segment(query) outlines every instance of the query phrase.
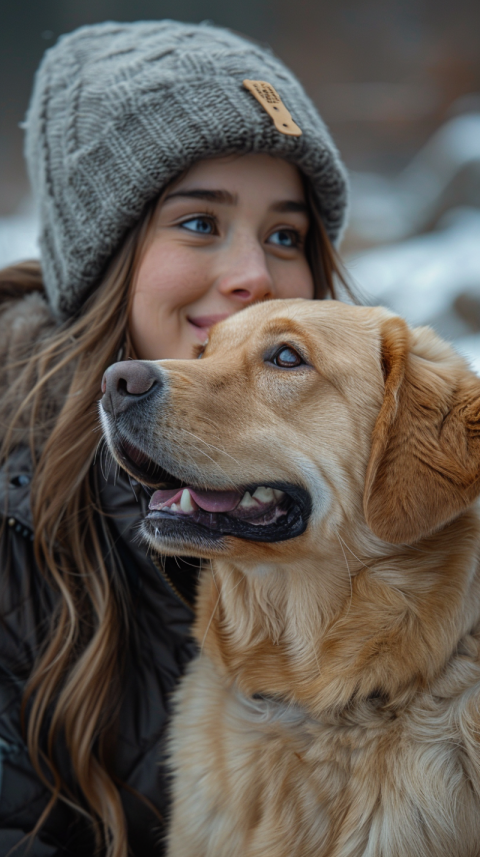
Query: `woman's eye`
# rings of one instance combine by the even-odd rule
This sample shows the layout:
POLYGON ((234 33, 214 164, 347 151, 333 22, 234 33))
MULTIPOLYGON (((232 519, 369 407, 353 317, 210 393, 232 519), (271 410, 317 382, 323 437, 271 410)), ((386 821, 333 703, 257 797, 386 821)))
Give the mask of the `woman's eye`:
POLYGON ((293 348, 286 346, 282 346, 276 353, 272 359, 272 363, 277 366, 283 368, 293 368, 305 363, 297 352, 293 348))
POLYGON ((301 242, 299 233, 295 230, 280 229, 270 235, 269 242, 281 247, 290 248, 295 248, 299 246, 301 242))
POLYGON ((190 231, 194 232, 198 234, 214 234, 214 226, 213 222, 209 219, 205 217, 196 217, 189 220, 181 222, 181 226, 190 231))

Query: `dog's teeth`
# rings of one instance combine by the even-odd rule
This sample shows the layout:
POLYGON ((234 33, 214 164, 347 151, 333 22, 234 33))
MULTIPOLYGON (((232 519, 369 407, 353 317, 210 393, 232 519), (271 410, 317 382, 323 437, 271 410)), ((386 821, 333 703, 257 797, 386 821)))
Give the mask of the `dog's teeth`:
POLYGON ((285 496, 284 492, 278 489, 271 489, 273 490, 273 494, 276 502, 279 502, 285 496))
POLYGON ((246 491, 239 505, 239 508, 250 508, 254 506, 255 506, 256 508, 257 504, 248 491, 246 491))
POLYGON ((270 503, 274 498, 274 494, 272 489, 263 486, 259 486, 255 491, 252 497, 257 500, 261 503, 270 503))
POLYGON ((174 503, 173 503, 168 507, 170 511, 176 512, 180 511, 180 507, 178 504, 174 503))
POLYGON ((182 493, 180 503, 180 507, 183 512, 189 514, 194 511, 194 507, 192 503, 191 496, 189 491, 186 487, 182 493))

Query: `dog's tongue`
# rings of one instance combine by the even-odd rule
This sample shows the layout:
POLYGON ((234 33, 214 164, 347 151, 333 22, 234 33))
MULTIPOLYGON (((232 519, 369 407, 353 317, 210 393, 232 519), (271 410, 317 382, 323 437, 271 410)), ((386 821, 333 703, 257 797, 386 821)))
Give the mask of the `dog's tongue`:
POLYGON ((199 507, 208 512, 226 512, 234 510, 238 505, 242 499, 243 493, 238 491, 216 491, 212 490, 200 491, 189 488, 190 494, 199 507))
MULTIPOLYGON (((229 491, 201 490, 190 488, 188 488, 191 497, 199 507, 205 511, 212 512, 228 512, 234 510, 240 502, 243 496, 242 492, 236 491, 229 491)), ((152 510, 160 509, 173 503, 179 503, 184 489, 171 489, 159 490, 154 493, 148 507, 152 510)))

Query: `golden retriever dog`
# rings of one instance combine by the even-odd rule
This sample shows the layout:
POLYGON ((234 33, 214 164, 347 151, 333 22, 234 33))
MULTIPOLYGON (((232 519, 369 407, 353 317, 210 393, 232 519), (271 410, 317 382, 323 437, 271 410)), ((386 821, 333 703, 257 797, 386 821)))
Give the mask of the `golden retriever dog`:
POLYGON ((106 371, 101 419, 114 457, 137 479, 151 487, 150 510, 141 527, 153 550, 164 554, 201 556, 206 560, 199 587, 195 632, 200 652, 177 691, 170 743, 174 790, 168 857, 479 857, 480 848, 480 515, 475 503, 480 490, 480 381, 464 361, 428 328, 412 329, 386 309, 348 306, 338 302, 271 301, 242 311, 214 328, 201 360, 118 363, 106 371))

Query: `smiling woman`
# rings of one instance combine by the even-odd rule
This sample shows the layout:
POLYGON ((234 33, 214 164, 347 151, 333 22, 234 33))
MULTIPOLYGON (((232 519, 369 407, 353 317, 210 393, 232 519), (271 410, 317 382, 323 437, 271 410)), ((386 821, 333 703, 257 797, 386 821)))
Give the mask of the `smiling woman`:
MULTIPOLYGON (((187 513, 192 527, 213 514, 220 526, 235 527, 246 545, 259 533, 276 539, 297 520, 306 525, 309 511, 300 489, 238 477, 235 498, 219 497, 216 487, 176 479, 151 498, 100 452, 97 409, 102 377, 110 365, 149 366, 137 361, 197 357, 215 323, 255 303, 281 298, 333 298, 340 271, 334 247, 342 229, 346 202, 346 174, 328 132, 298 81, 269 51, 221 29, 161 21, 87 26, 61 39, 47 54, 38 72, 26 123, 26 156, 40 217, 41 265, 25 262, 0 273, 0 444, 1 674, 7 676, 0 718, 0 853, 35 853, 56 857, 98 853, 104 857, 151 857, 162 853, 160 841, 168 808, 168 780, 159 764, 173 687, 195 651, 190 634, 200 560, 163 556, 138 539, 141 520, 187 513)), ((118 449, 132 476, 152 466, 138 424, 132 437, 120 436, 118 449)), ((276 341, 267 372, 307 372, 295 349, 276 341)), ((124 424, 131 378, 123 387, 120 378, 110 405, 124 424)), ((192 432, 190 458, 200 470, 210 453, 192 432)), ((139 390, 137 406, 148 410, 148 398, 139 390)))

